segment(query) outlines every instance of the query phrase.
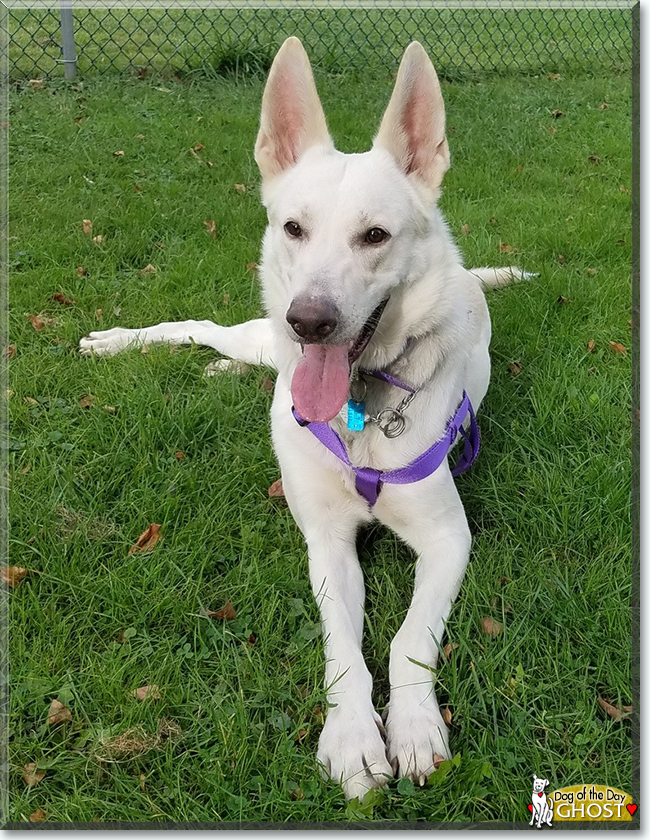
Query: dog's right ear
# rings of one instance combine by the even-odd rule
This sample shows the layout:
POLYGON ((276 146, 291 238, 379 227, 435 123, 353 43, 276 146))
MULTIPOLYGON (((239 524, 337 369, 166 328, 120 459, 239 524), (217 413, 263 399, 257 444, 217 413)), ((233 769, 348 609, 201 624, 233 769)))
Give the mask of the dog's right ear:
POLYGON ((291 36, 282 45, 273 62, 263 95, 260 126, 255 147, 255 158, 263 178, 270 179, 296 163, 301 155, 309 148, 315 145, 333 146, 328 130, 324 114, 316 88, 310 62, 300 40, 291 36))

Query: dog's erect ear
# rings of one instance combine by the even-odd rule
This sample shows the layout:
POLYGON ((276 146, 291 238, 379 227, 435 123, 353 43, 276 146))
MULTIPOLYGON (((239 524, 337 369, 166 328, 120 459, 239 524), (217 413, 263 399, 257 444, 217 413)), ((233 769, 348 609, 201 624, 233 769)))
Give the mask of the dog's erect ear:
POLYGON ((533 780, 536 781, 537 779, 537 778, 536 774, 533 774, 533 780))
POLYGON ((545 784, 544 786, 545 788, 549 786, 549 780, 545 780, 545 784))
POLYGON ((445 109, 439 82, 434 67, 420 42, 412 42, 406 50, 400 65, 393 93, 373 146, 384 148, 390 152, 406 174, 416 173, 432 190, 437 190, 449 165, 449 152, 445 134, 445 109))
POLYGON ((309 59, 300 41, 294 37, 289 37, 282 45, 273 62, 263 95, 260 126, 255 147, 255 158, 263 178, 271 178, 294 164, 307 149, 315 145, 332 145, 321 103, 317 92, 309 59))

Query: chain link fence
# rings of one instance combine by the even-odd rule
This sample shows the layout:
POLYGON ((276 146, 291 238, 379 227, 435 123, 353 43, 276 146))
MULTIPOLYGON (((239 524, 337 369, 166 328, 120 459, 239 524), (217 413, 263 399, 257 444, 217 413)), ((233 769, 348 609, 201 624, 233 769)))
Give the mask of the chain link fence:
POLYGON ((35 8, 6 7, 5 25, 8 36, 9 77, 14 81, 65 75, 69 78, 100 72, 162 73, 172 75, 202 74, 242 76, 265 73, 279 44, 289 35, 299 35, 317 68, 332 73, 361 72, 372 67, 393 72, 397 58, 412 39, 421 40, 430 54, 441 78, 456 79, 482 74, 630 71, 632 59, 632 5, 622 3, 587 7, 569 1, 547 6, 509 2, 472 5, 465 3, 322 3, 212 3, 208 6, 186 5, 121 8, 98 3, 72 3, 68 0, 59 6, 35 8))

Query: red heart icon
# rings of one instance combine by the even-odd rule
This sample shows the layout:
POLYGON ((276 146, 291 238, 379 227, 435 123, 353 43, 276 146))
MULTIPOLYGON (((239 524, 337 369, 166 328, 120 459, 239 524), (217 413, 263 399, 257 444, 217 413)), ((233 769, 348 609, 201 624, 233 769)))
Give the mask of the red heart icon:
POLYGON ((639 805, 635 804, 629 804, 625 806, 630 814, 630 815, 634 815, 639 805))
POLYGON ((528 809, 532 814, 533 808, 532 804, 528 804, 528 809))
POLYGON ((544 796, 543 795, 543 792, 539 792, 538 795, 540 797, 544 796))

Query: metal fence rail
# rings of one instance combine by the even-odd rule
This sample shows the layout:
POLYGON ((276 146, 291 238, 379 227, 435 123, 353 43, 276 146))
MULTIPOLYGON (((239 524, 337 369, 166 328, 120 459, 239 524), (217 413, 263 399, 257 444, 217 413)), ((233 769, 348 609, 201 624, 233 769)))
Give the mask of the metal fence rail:
POLYGON ((483 73, 589 72, 604 69, 620 72, 630 71, 632 56, 632 6, 580 8, 576 2, 546 7, 504 1, 502 5, 474 6, 448 3, 394 4, 274 4, 215 3, 206 8, 188 7, 118 8, 67 0, 59 7, 32 9, 9 6, 6 17, 9 39, 9 76, 14 80, 109 71, 158 72, 180 75, 196 73, 244 75, 265 72, 278 45, 291 33, 302 38, 316 66, 333 73, 357 72, 372 66, 394 70, 395 60, 412 39, 422 40, 442 77, 457 78, 483 73))

